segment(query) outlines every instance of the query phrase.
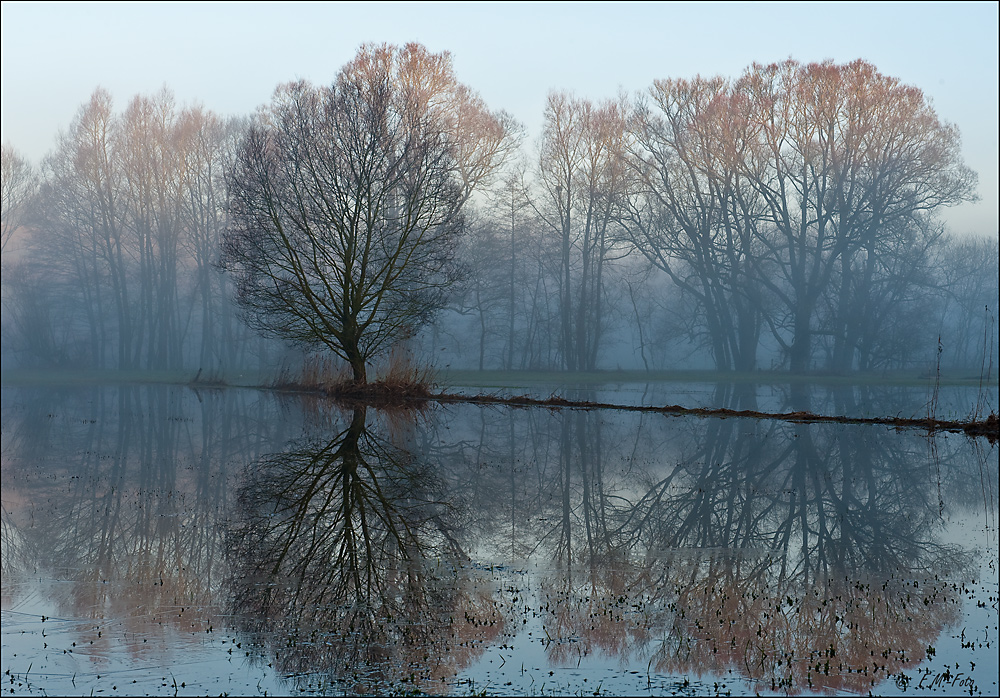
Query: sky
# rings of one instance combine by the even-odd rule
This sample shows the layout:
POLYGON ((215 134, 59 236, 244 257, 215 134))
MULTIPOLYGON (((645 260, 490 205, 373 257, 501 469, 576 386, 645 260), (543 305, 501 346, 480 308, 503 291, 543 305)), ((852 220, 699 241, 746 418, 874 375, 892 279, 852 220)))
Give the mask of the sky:
POLYGON ((566 90, 594 101, 647 89, 655 79, 698 75, 736 77, 749 65, 793 58, 801 62, 868 60, 884 73, 923 90, 942 119, 956 125, 962 134, 964 161, 978 173, 980 201, 948 209, 942 217, 954 232, 998 235, 998 3, 956 3, 310 3, 66 3, 2 2, 2 138, 37 165, 97 86, 109 89, 120 109, 136 94, 150 94, 167 85, 180 105, 200 104, 222 115, 246 115, 268 101, 277 84, 300 78, 328 84, 363 42, 422 43, 433 52, 451 51, 458 78, 480 93, 492 109, 506 109, 526 126, 529 152, 540 133, 545 100, 551 89, 566 90))

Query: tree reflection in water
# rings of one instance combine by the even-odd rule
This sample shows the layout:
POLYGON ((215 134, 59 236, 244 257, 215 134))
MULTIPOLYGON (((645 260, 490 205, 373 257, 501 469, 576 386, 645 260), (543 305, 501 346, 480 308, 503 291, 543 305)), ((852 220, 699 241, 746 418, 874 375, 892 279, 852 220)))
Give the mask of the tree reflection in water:
POLYGON ((780 422, 728 419, 685 420, 613 419, 603 412, 566 411, 549 416, 550 429, 529 426, 505 443, 506 426, 500 423, 464 456, 476 459, 476 471, 493 482, 475 487, 491 496, 475 507, 487 511, 478 523, 483 536, 496 540, 489 522, 522 538, 508 549, 530 550, 543 569, 538 591, 550 663, 556 666, 574 665, 592 652, 618 657, 623 666, 647 666, 653 671, 681 676, 720 675, 732 670, 758 685, 778 690, 835 689, 862 691, 923 660, 941 632, 959 618, 963 585, 970 580, 971 552, 942 542, 941 489, 950 501, 961 500, 969 463, 928 462, 927 445, 920 435, 827 424, 793 425, 780 422), (523 488, 504 486, 504 461, 522 469, 523 488), (533 523, 515 528, 514 519, 533 523))
MULTIPOLYGON (((210 627, 219 581, 218 519, 229 498, 225 463, 252 458, 251 435, 271 439, 284 428, 256 399, 237 392, 209 392, 197 398, 183 389, 155 386, 116 386, 72 389, 52 389, 9 393, 19 414, 4 413, 4 588, 9 591, 8 572, 14 573, 20 586, 33 576, 53 576, 72 583, 60 584, 56 599, 58 612, 70 617, 95 619, 120 618, 132 636, 163 635, 167 626, 182 631, 210 627)), ((79 644, 91 646, 95 652, 109 652, 114 642, 95 625, 81 625, 79 644)), ((153 653, 152 641, 135 652, 153 653)))
MULTIPOLYGON (((960 615, 970 567, 987 559, 966 540, 958 546, 949 522, 982 522, 996 536, 996 455, 959 437, 937 439, 875 427, 729 419, 695 419, 601 411, 447 407, 428 420, 358 408, 351 413, 277 405, 271 397, 229 390, 197 396, 173 387, 111 387, 63 392, 4 393, 2 590, 5 609, 51 587, 53 612, 95 623, 74 624, 67 637, 102 658, 122 651, 155 667, 178 641, 200 653, 211 628, 237 630, 235 641, 294 681, 294 690, 443 692, 454 688, 455 674, 518 682, 520 662, 488 663, 544 644, 548 672, 601 655, 655 677, 745 678, 752 690, 879 690, 879 682, 919 663, 960 615), (325 436, 261 457, 301 432, 325 436), (250 464, 242 477, 230 464, 250 464)), ((608 677, 606 660, 590 668, 608 677)), ((37 656, 54 661, 43 643, 37 656)))
MULTIPOLYGON (((494 603, 489 586, 476 579, 452 527, 458 503, 446 499, 444 482, 431 462, 417 458, 368 427, 366 408, 356 407, 347 426, 327 442, 309 443, 266 457, 251 466, 249 477, 239 496, 243 514, 230 535, 232 612, 275 658, 279 670, 304 684, 321 679, 367 693, 402 682, 434 692, 483 651, 487 643, 500 634, 506 622, 494 603)), ((397 436, 402 423, 396 415, 394 426, 397 436)))
POLYGON ((660 672, 717 671, 732 668, 774 687, 863 690, 925 657, 924 651, 944 627, 958 618, 957 591, 942 579, 961 579, 969 557, 956 547, 935 542, 938 511, 923 464, 887 449, 875 430, 846 430, 820 425, 797 427, 771 424, 767 433, 733 437, 733 426, 722 424, 712 438, 729 443, 729 457, 719 461, 694 460, 681 463, 643 499, 627 527, 647 554, 634 590, 642 589, 645 603, 670 612, 665 613, 652 663, 660 672), (761 447, 775 437, 786 446, 775 451, 761 447))

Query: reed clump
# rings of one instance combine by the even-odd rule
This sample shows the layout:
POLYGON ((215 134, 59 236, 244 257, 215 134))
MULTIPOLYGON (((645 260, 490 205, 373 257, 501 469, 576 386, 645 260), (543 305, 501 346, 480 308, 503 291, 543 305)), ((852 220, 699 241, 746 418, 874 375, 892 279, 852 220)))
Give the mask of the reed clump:
POLYGON ((316 393, 339 400, 358 401, 384 406, 416 401, 426 401, 432 397, 431 387, 434 383, 434 374, 432 368, 416 365, 410 352, 403 350, 393 350, 376 372, 376 379, 371 382, 354 382, 349 366, 345 362, 333 357, 312 356, 305 359, 298 371, 284 367, 271 385, 275 390, 316 393))

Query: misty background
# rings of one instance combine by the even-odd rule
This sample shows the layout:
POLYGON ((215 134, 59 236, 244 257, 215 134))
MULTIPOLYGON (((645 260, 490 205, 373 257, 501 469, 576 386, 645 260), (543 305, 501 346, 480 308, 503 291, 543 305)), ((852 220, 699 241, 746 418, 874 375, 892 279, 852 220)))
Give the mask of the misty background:
MULTIPOLYGON (((406 344, 416 359, 439 368, 558 370, 700 369, 931 373, 936 364, 975 377, 997 352, 997 10, 994 4, 813 6, 734 5, 723 12, 693 5, 571 6, 310 5, 194 6, 21 5, 3 4, 3 367, 199 370, 211 374, 297 364, 302 354, 248 331, 232 305, 231 280, 216 267, 227 216, 226 173, 254 112, 280 83, 303 76, 325 85, 363 41, 422 41, 433 51, 451 51, 456 73, 493 109, 509 116, 510 157, 468 203, 458 257, 467 274, 450 292, 447 307, 406 344), (691 85, 725 95, 760 62, 783 61, 790 55, 801 63, 833 59, 838 67, 862 57, 881 74, 923 91, 918 105, 940 121, 917 140, 940 146, 927 200, 894 203, 894 213, 852 232, 806 177, 799 195, 776 206, 753 181, 738 195, 717 185, 747 171, 706 164, 718 148, 694 154, 669 132, 694 128, 666 103, 698 109, 691 85), (799 238, 780 228, 781 211, 808 200, 799 238), (614 162, 665 162, 645 179, 615 172, 614 162), (836 243, 816 242, 822 219, 838 216, 836 243), (700 166, 699 175, 677 176, 683 163, 700 166), (565 158, 568 142, 582 149, 578 159, 565 158), (745 243, 732 245, 733 222, 745 243), (761 40, 777 28, 781 41, 761 40), (862 10, 874 21, 857 23, 862 10)), ((776 165, 769 176, 799 181, 776 165)))

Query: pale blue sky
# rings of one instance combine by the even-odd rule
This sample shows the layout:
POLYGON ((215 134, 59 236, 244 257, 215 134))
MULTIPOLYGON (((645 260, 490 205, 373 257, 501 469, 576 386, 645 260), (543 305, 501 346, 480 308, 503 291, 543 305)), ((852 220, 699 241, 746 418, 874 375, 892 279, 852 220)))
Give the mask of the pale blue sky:
POLYGON ((803 62, 829 58, 841 63, 863 57, 885 73, 925 90, 942 118, 960 127, 966 162, 979 173, 981 202, 947 212, 946 219, 955 231, 997 234, 998 186, 998 3, 496 3, 52 3, 2 2, 2 137, 37 163, 98 84, 110 90, 121 108, 137 93, 151 93, 166 83, 182 104, 198 102, 221 114, 246 114, 268 100, 276 84, 298 77, 328 83, 362 42, 422 42, 432 51, 451 50, 459 78, 481 93, 491 107, 506 109, 525 124, 532 141, 538 135, 545 98, 550 89, 566 89, 595 100, 644 89, 656 78, 719 74, 734 77, 753 61, 769 62, 791 57, 803 62))

